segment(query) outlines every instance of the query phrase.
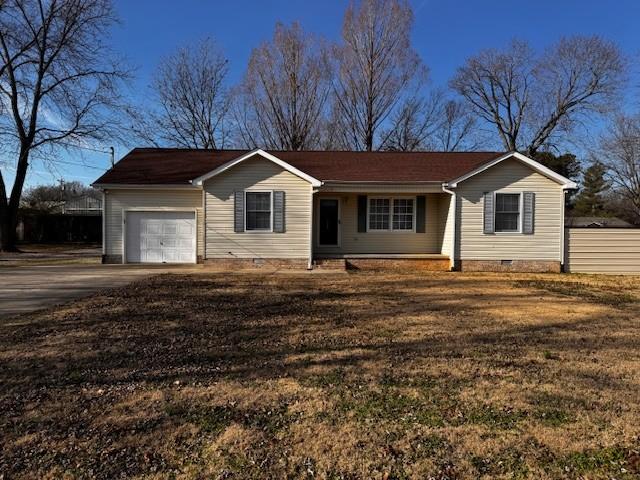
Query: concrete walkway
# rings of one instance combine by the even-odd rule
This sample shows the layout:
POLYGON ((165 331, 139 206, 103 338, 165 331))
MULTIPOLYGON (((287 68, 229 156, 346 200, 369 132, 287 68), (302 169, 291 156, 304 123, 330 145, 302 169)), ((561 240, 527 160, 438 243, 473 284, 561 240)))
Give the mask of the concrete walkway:
POLYGON ((173 266, 162 265, 156 266, 124 265, 79 265, 56 265, 4 267, 0 268, 0 318, 33 311, 90 295, 105 288, 122 286, 136 280, 160 273, 173 272, 187 273, 202 270, 197 265, 173 266))

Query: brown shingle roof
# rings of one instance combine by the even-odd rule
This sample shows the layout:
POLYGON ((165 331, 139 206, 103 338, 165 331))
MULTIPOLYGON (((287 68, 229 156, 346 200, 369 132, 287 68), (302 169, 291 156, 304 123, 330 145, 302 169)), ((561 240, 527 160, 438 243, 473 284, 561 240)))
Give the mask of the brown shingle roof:
MULTIPOLYGON (((305 173, 321 181, 364 182, 440 182, 454 179, 500 156, 504 152, 359 152, 337 151, 267 151, 305 173)), ((225 163, 245 154, 249 150, 201 150, 158 148, 136 148, 123 157, 116 165, 97 180, 94 184, 135 184, 140 185, 163 184, 188 185, 190 181, 211 171, 225 163)))

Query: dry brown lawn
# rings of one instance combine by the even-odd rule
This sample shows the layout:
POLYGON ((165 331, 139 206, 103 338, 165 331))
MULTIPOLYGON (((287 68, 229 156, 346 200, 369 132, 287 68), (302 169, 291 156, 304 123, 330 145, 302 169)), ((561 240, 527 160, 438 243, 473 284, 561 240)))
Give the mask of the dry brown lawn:
POLYGON ((445 274, 403 275, 377 274, 206 274, 164 275, 50 310, 0 322, 0 478, 240 478, 417 479, 494 478, 639 478, 640 470, 640 278, 539 275, 445 274))

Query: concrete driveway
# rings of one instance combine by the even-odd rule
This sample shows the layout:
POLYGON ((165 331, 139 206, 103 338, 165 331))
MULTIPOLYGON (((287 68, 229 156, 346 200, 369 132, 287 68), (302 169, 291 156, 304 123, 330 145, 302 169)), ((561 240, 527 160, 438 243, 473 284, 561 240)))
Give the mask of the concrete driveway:
POLYGON ((0 318, 33 311, 86 296, 105 288, 123 286, 135 280, 157 274, 169 272, 193 272, 199 269, 197 265, 180 266, 100 265, 55 265, 4 267, 0 268, 0 318))

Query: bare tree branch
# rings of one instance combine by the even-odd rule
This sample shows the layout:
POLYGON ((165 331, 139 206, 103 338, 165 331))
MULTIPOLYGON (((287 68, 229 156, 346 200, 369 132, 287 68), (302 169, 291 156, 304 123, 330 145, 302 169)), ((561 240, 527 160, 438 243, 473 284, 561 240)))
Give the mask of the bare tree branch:
POLYGON ((158 67, 153 80, 152 87, 157 106, 146 111, 131 110, 130 114, 133 124, 133 130, 142 140, 153 145, 164 145, 188 148, 206 148, 211 149, 224 148, 229 141, 229 121, 230 97, 226 85, 226 79, 228 72, 228 60, 214 42, 208 38, 193 46, 179 49, 176 53, 164 59, 158 67))
POLYGON ((383 133, 383 139, 382 148, 386 150, 407 151, 430 150, 453 151, 464 149, 475 149, 478 145, 478 140, 474 135, 475 120, 465 106, 460 102, 448 99, 443 90, 436 90, 426 97, 419 97, 415 96, 407 99, 394 115, 392 119, 390 128, 383 133))
POLYGON ((373 150, 381 142, 378 137, 379 129, 411 86, 421 82, 426 76, 426 69, 415 51, 411 48, 410 33, 414 14, 405 0, 361 0, 359 4, 351 3, 346 11, 342 31, 342 43, 334 47, 334 55, 337 66, 337 74, 334 81, 335 107, 335 119, 345 134, 346 147, 358 150, 373 150))
POLYGON ((602 138, 600 144, 600 150, 596 156, 608 168, 608 176, 615 190, 623 199, 623 203, 636 223, 640 222, 640 116, 624 116, 620 115, 616 119, 602 138))
POLYGON ((326 114, 326 103, 330 90, 331 72, 325 49, 320 40, 304 33, 299 24, 295 23, 288 27, 277 23, 272 41, 264 43, 252 52, 247 71, 239 90, 236 106, 236 118, 242 142, 249 147, 258 146, 277 149, 296 150, 318 148, 321 131, 321 126, 326 114))
POLYGON ((613 43, 596 36, 577 36, 563 39, 542 54, 536 55, 524 41, 513 41, 505 51, 485 50, 468 60, 464 66, 460 67, 450 83, 452 88, 464 98, 474 111, 486 124, 493 125, 505 150, 521 150, 533 156, 541 147, 556 147, 554 135, 573 133, 578 122, 611 111, 615 104, 626 77, 626 61, 617 47, 613 43))
POLYGON ((0 237, 2 249, 13 249, 15 245, 15 228, 17 212, 30 160, 40 147, 63 148, 62 141, 76 143, 81 141, 111 139, 118 133, 119 125, 114 116, 121 105, 120 94, 122 82, 128 78, 128 72, 122 68, 105 41, 109 29, 116 21, 110 0, 6 0, 0 10, 0 106, 0 136, 13 144, 16 153, 14 183, 7 201, 4 177, 0 174, 0 237))

